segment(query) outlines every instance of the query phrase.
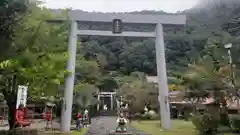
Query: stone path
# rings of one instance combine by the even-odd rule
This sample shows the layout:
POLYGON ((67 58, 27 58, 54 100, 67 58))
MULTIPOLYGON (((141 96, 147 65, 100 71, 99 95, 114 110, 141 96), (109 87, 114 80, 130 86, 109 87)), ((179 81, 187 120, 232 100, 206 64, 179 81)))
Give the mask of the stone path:
MULTIPOLYGON (((107 117, 100 117, 92 119, 92 123, 89 127, 85 134, 83 135, 109 135, 110 132, 114 130, 117 126, 117 122, 116 121, 117 117, 109 117, 105 116, 107 117)), ((132 135, 148 135, 146 134, 145 134, 139 130, 131 126, 128 126, 128 130, 134 134, 132 135)))

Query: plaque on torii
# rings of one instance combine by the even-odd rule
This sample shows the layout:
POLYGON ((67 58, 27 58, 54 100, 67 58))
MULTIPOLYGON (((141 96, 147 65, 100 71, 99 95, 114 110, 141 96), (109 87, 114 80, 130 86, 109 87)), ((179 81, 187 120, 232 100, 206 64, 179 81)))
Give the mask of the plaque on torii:
POLYGON ((112 23, 113 27, 112 32, 114 34, 121 34, 123 29, 123 24, 121 19, 113 19, 112 23))

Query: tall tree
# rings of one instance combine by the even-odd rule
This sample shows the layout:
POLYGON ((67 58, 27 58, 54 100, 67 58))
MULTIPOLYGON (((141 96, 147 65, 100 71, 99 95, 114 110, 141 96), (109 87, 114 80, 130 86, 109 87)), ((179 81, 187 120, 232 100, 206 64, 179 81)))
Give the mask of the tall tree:
POLYGON ((44 22, 48 19, 52 17, 50 11, 46 9, 41 9, 37 7, 34 7, 31 12, 24 16, 21 21, 19 20, 17 25, 15 25, 14 30, 14 36, 11 42, 11 50, 9 50, 9 53, 14 55, 7 55, 2 59, 0 64, 1 78, 1 91, 3 94, 9 108, 9 120, 10 130, 13 126, 15 121, 15 117, 17 89, 17 85, 27 85, 29 89, 28 92, 30 96, 39 96, 43 94, 53 94, 57 89, 59 85, 63 83, 64 77, 68 72, 65 69, 65 65, 67 58, 66 48, 67 44, 67 27, 65 27, 69 25, 64 24, 56 26, 53 26, 44 22))

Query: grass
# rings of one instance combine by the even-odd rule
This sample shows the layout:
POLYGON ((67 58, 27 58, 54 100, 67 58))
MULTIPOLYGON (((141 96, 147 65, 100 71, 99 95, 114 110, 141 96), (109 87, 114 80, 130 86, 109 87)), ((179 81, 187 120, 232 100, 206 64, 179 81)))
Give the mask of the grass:
MULTIPOLYGON (((154 121, 133 121, 132 124, 135 127, 141 130, 146 133, 153 135, 196 135, 196 133, 194 127, 191 122, 180 120, 172 120, 172 130, 170 131, 161 131, 160 128, 160 121, 156 120, 154 121)), ((223 133, 220 135, 234 135, 236 134, 228 133, 223 133)))
POLYGON ((85 133, 86 129, 84 128, 79 131, 74 131, 70 133, 65 134, 67 133, 63 133, 57 132, 59 133, 55 132, 57 133, 43 133, 39 135, 83 135, 85 133))
POLYGON ((73 131, 71 135, 83 135, 84 132, 85 134, 86 129, 84 128, 82 129, 80 130, 82 131, 73 131))

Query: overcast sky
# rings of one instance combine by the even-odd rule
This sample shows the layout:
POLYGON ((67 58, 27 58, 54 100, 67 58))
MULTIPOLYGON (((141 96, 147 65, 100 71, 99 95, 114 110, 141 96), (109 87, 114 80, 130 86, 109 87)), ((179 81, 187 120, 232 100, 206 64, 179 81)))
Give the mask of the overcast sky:
POLYGON ((46 2, 45 5, 46 6, 50 8, 68 8, 70 7, 74 9, 80 9, 86 11, 90 11, 109 12, 129 12, 133 11, 150 10, 162 10, 166 12, 175 12, 180 11, 191 8, 192 7, 196 4, 198 0, 42 0, 46 2))

